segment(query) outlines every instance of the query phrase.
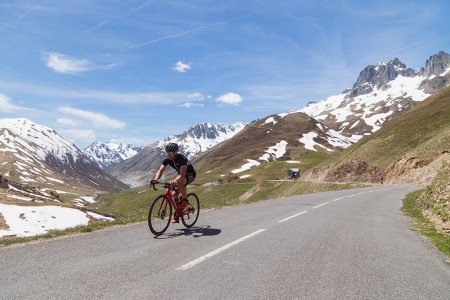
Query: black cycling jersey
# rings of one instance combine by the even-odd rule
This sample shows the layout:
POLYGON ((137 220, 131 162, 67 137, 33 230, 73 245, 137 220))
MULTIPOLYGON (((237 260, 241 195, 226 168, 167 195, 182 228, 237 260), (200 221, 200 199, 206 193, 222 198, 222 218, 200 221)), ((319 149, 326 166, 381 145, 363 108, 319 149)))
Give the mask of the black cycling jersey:
POLYGON ((184 155, 180 154, 177 153, 176 157, 172 160, 168 159, 170 158, 165 158, 162 163, 165 166, 169 165, 176 170, 179 175, 180 173, 180 168, 185 165, 187 166, 187 170, 186 175, 196 176, 196 172, 193 167, 190 160, 186 157, 184 155))

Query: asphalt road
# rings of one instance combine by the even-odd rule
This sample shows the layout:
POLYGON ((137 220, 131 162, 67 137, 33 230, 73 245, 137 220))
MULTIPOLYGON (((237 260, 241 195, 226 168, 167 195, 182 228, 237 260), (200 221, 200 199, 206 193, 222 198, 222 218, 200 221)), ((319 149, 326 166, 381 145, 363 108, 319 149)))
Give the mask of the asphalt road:
POLYGON ((404 186, 378 186, 361 189, 321 193, 283 198, 246 205, 202 212, 195 228, 187 230, 180 225, 171 225, 165 235, 155 238, 144 223, 115 227, 99 231, 21 245, 0 248, 0 299, 395 299, 450 299, 450 266, 444 262, 445 258, 423 237, 414 231, 409 220, 400 210, 404 196, 415 188, 404 186))

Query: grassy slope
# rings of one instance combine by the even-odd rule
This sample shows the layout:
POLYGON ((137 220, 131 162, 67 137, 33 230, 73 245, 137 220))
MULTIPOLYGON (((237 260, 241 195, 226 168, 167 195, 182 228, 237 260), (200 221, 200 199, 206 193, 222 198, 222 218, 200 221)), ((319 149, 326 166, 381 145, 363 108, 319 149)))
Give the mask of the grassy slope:
MULTIPOLYGON (((248 178, 242 179, 235 175, 228 175, 225 177, 220 177, 219 173, 210 172, 206 173, 200 173, 194 184, 189 187, 188 192, 196 192, 200 198, 202 209, 217 208, 226 206, 235 205, 263 200, 271 198, 276 198, 299 194, 310 193, 329 190, 350 188, 354 185, 343 184, 317 183, 310 183, 297 180, 286 180, 286 173, 288 168, 294 167, 299 167, 303 170, 314 166, 328 158, 327 154, 319 153, 309 153, 301 158, 299 163, 294 165, 281 161, 263 164, 239 175, 252 175, 248 178), (221 179, 222 183, 214 179, 221 179)), ((102 196, 99 201, 95 204, 95 209, 102 213, 119 216, 127 218, 136 218, 144 220, 147 216, 147 210, 152 200, 159 194, 164 192, 161 188, 157 192, 149 189, 147 185, 140 187, 117 193, 102 196)))
POLYGON ((425 212, 428 217, 434 220, 440 230, 449 234, 450 234, 450 161, 447 161, 438 172, 431 185, 427 187, 417 199, 417 203, 425 212))
POLYGON ((438 229, 435 224, 425 217, 424 214, 422 205, 418 204, 424 195, 424 190, 419 190, 409 194, 404 200, 404 204, 402 210, 409 216, 413 219, 413 223, 416 229, 423 235, 430 239, 430 240, 441 252, 450 257, 450 235, 444 233, 438 229))
POLYGON ((196 170, 200 172, 209 172, 213 174, 227 174, 234 169, 240 168, 243 164, 247 163, 247 159, 257 160, 260 156, 264 154, 264 150, 283 140, 288 142, 285 157, 287 158, 298 157, 308 152, 307 150, 299 146, 298 140, 303 132, 305 133, 314 129, 316 122, 305 114, 297 113, 290 114, 282 118, 276 115, 272 116, 276 119, 276 124, 265 124, 265 119, 251 123, 231 139, 216 146, 202 154, 195 162, 196 170))

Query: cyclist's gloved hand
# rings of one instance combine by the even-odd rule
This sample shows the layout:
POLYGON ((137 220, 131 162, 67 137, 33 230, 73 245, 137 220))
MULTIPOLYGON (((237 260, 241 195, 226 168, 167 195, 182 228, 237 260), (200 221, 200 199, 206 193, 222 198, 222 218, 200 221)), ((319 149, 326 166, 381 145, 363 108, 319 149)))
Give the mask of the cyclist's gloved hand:
POLYGON ((174 189, 178 189, 178 186, 176 181, 175 180, 171 182, 172 188, 174 189))
POLYGON ((153 184, 158 183, 158 180, 152 179, 150 180, 150 184, 153 184))

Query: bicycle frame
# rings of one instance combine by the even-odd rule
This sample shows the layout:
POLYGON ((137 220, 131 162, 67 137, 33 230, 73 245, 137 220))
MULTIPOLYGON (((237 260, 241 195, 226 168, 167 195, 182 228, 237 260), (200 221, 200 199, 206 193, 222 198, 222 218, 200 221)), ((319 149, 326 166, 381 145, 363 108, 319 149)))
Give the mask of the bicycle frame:
MULTIPOLYGON (((172 191, 172 187, 168 186, 169 187, 166 187, 165 197, 171 202, 172 206, 173 207, 175 211, 179 213, 179 210, 177 201, 173 198, 172 191)), ((166 209, 168 204, 168 203, 166 200, 166 209)))
MULTIPOLYGON (((166 190, 165 191, 165 197, 168 201, 163 202, 165 203, 164 207, 160 207, 158 213, 160 213, 162 208, 165 211, 167 211, 167 208, 168 202, 169 200, 173 207, 175 211, 176 212, 180 214, 178 215, 181 215, 179 211, 179 209, 177 201, 173 198, 172 191, 174 188, 171 184, 167 183, 162 183, 164 186, 166 190)), ((158 190, 155 188, 155 184, 152 184, 154 190, 158 190)))

